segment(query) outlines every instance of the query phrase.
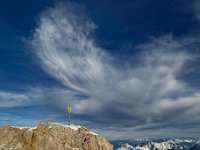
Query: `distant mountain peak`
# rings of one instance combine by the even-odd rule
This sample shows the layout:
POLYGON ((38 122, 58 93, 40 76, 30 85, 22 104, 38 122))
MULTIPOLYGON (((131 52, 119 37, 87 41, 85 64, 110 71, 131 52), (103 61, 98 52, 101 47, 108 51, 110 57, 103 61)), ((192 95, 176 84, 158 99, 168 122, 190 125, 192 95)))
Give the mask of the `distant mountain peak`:
POLYGON ((184 139, 175 139, 161 140, 160 138, 160 141, 148 140, 146 142, 142 143, 140 143, 141 140, 139 141, 136 139, 133 147, 132 145, 125 142, 125 144, 122 144, 121 148, 116 149, 119 150, 200 150, 200 140, 184 139))

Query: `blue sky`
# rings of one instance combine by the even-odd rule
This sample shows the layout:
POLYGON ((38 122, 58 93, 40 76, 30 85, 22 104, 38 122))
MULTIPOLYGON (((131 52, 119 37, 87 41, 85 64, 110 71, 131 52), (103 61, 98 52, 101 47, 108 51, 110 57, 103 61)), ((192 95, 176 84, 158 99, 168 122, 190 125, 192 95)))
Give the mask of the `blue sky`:
POLYGON ((200 23, 200 3, 196 0, 124 0, 106 0, 100 1, 88 0, 67 1, 49 0, 16 0, 12 1, 1 0, 0 5, 0 108, 1 112, 0 119, 0 125, 10 124, 17 126, 34 126, 39 122, 52 121, 67 123, 65 111, 66 106, 73 106, 73 123, 84 125, 110 139, 124 139, 154 137, 199 137, 200 125, 199 111, 200 101, 199 57, 200 23))

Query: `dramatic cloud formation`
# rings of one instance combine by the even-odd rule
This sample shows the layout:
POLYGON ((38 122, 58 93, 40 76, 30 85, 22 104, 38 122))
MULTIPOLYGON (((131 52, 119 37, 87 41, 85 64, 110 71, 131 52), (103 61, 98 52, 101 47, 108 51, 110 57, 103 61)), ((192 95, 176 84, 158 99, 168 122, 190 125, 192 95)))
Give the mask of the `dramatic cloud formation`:
MULTIPOLYGON (((162 135, 167 132, 166 127, 172 132, 179 130, 183 124, 194 129, 195 123, 200 123, 200 118, 198 117, 200 113, 200 93, 185 82, 181 80, 182 71, 187 72, 186 64, 195 57, 187 52, 194 49, 193 43, 198 42, 198 39, 192 38, 176 39, 171 35, 151 39, 150 42, 145 43, 137 47, 140 52, 132 58, 138 61, 128 60, 122 64, 117 63, 118 59, 107 51, 96 44, 92 34, 96 26, 85 14, 84 10, 81 6, 74 4, 70 4, 62 5, 58 4, 42 13, 37 27, 33 36, 32 41, 35 53, 39 59, 40 63, 45 71, 64 85, 67 89, 53 89, 47 88, 39 91, 43 95, 41 99, 44 103, 63 111, 67 105, 71 105, 74 109, 75 114, 81 117, 85 117, 95 124, 107 124, 112 125, 113 131, 119 130, 128 129, 135 132, 137 137, 145 133, 149 133, 149 129, 157 129, 157 135, 162 135), (137 62, 133 65, 131 62, 137 62), (78 14, 77 10, 81 10, 78 14)), ((123 138, 123 133, 119 135, 123 138)), ((148 135, 153 137, 153 134, 148 135)))

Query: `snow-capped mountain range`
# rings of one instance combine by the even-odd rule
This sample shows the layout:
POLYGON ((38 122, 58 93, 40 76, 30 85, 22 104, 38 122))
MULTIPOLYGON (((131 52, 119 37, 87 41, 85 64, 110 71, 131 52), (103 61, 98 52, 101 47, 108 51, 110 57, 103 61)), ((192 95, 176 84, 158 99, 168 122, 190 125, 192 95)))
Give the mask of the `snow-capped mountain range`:
POLYGON ((140 139, 135 139, 137 140, 130 141, 127 143, 125 143, 121 142, 119 148, 115 149, 118 150, 200 150, 200 140, 195 139, 159 139, 155 140, 145 139, 144 140, 140 139))

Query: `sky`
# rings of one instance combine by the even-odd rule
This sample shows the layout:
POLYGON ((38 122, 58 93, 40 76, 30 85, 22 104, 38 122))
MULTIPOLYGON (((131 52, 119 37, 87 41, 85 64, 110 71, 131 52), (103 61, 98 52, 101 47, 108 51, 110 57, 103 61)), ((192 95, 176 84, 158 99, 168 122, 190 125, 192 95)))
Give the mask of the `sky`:
POLYGON ((41 122, 58 122, 67 124, 66 107, 71 106, 73 110, 71 123, 84 125, 110 140, 118 140, 138 138, 181 137, 199 137, 200 133, 200 58, 200 1, 196 0, 103 0, 76 0, 72 1, 50 0, 0 0, 0 7, 0 123, 1 127, 7 124, 15 126, 34 126, 41 122))

